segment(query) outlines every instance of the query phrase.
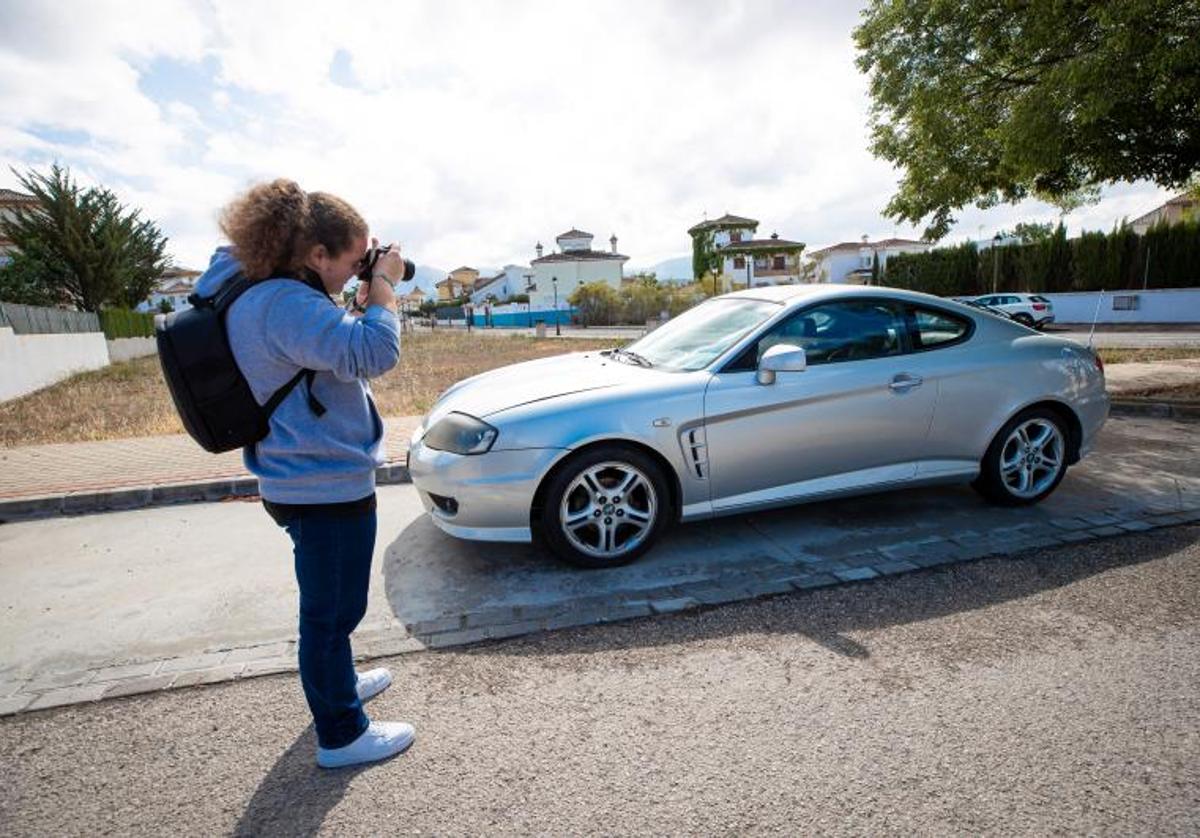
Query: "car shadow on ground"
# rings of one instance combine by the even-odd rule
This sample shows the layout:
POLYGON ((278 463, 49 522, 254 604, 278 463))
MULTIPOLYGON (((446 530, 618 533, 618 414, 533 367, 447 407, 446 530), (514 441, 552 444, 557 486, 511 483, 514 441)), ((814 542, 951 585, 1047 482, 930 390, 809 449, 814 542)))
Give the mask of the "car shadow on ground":
MULTIPOLYGON (((575 627, 550 635, 479 644, 455 650, 458 654, 519 656, 573 655, 656 647, 758 633, 786 634, 804 638, 842 657, 865 661, 875 656, 867 643, 851 637, 897 626, 919 627, 924 622, 962 615, 1057 590, 1098 575, 1163 559, 1200 542, 1200 527, 1189 526, 1124 537, 1137 544, 1135 550, 1110 550, 1104 541, 1040 550, 1013 557, 998 557, 937 567, 898 576, 775 596, 753 602, 732 603, 683 614, 657 618, 652 630, 643 619, 612 624, 602 630, 575 627)), ((1034 620, 1005 637, 963 638, 963 649, 933 648, 929 650, 949 663, 979 662, 981 652, 987 658, 1002 654, 1028 654, 1054 641, 1055 629, 1034 620)), ((1174 624, 1171 615, 1133 611, 1115 587, 1101 601, 1081 601, 1064 605, 1085 620, 1125 627, 1140 625, 1149 630, 1160 630, 1174 624)))

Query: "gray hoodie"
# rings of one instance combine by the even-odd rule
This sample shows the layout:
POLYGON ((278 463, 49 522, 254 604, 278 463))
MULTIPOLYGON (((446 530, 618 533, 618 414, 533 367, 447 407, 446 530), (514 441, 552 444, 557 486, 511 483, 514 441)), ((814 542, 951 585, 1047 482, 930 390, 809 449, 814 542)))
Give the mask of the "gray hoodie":
MULTIPOLYGON (((301 369, 314 369, 313 394, 327 410, 320 418, 308 407, 307 383, 303 378, 272 414, 269 434, 255 445, 244 449, 244 463, 258 478, 263 499, 282 504, 322 504, 358 500, 374 492, 375 468, 384 462, 383 423, 376 409, 367 379, 387 372, 399 362, 400 340, 396 315, 381 306, 370 306, 360 319, 349 315, 321 292, 297 280, 279 278, 260 281, 240 296, 226 314, 226 329, 235 359, 260 405, 301 369)), ((229 248, 219 248, 195 288, 200 296, 210 296, 241 269, 229 248)))

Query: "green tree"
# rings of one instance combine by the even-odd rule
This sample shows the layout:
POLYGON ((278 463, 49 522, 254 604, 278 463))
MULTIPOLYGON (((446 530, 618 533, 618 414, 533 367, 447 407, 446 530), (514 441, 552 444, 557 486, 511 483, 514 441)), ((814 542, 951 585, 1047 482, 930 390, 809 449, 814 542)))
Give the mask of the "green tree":
POLYGON ((899 188, 884 210, 890 217, 915 223, 930 219, 924 236, 939 239, 952 227, 954 211, 972 202, 983 208, 1036 196, 1064 207, 1093 195, 1102 183, 1147 179, 1168 187, 1182 186, 1200 167, 1200 5, 1194 0, 960 0, 872 0, 855 32, 859 68, 870 76, 872 152, 903 170, 899 188))
POLYGON ((52 288, 45 280, 41 266, 21 252, 13 255, 12 261, 0 269, 0 301, 36 306, 52 306, 58 302, 52 288))
MULTIPOLYGON (((158 307, 159 311, 164 314, 168 314, 174 312, 174 306, 170 299, 164 297, 160 301, 158 307)), ((344 300, 344 302, 348 302, 350 300, 344 300)))
POLYGON ((702 284, 706 277, 712 276, 713 295, 716 293, 716 282, 722 268, 722 256, 717 252, 714 242, 714 231, 710 229, 701 229, 692 234, 693 242, 693 252, 692 263, 694 280, 702 284))
POLYGON ((607 325, 615 321, 619 306, 618 294, 604 281, 580 284, 571 294, 568 299, 569 303, 578 310, 580 321, 585 325, 607 325))
POLYGON ((17 208, 11 217, 0 219, 0 233, 9 238, 24 257, 29 279, 53 297, 58 297, 83 310, 94 311, 111 304, 133 307, 148 297, 157 279, 172 262, 165 252, 167 240, 153 222, 141 216, 141 210, 125 208, 111 191, 102 187, 82 188, 75 183, 68 170, 54 163, 47 175, 32 170, 22 176, 14 171, 23 187, 39 201, 33 209, 17 208))

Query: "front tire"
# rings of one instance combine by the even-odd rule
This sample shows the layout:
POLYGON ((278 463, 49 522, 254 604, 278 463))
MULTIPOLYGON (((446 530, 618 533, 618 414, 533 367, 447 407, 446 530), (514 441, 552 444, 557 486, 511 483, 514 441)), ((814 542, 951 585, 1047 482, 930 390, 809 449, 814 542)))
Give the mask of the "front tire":
POLYGON ((556 556, 575 566, 590 569, 616 567, 630 563, 647 551, 665 531, 674 517, 674 508, 666 477, 657 461, 636 448, 614 444, 590 449, 571 459, 551 477, 538 515, 539 533, 556 556))
POLYGON ((1068 435, 1062 419, 1054 411, 1043 408, 1033 408, 1017 414, 997 433, 982 461, 980 474, 972 486, 993 503, 1006 506, 1030 505, 1039 502, 1053 492, 1065 475, 1067 469, 1068 435))

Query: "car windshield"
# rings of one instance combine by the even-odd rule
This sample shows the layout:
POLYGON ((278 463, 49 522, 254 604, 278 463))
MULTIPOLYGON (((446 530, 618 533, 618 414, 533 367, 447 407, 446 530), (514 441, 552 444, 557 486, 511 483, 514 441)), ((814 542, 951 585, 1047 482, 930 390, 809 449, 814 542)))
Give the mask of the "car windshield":
POLYGON ((737 342, 750 331, 780 311, 781 304, 760 300, 741 298, 721 298, 707 301, 679 315, 627 347, 627 351, 640 356, 656 368, 679 371, 690 371, 704 368, 737 342))

